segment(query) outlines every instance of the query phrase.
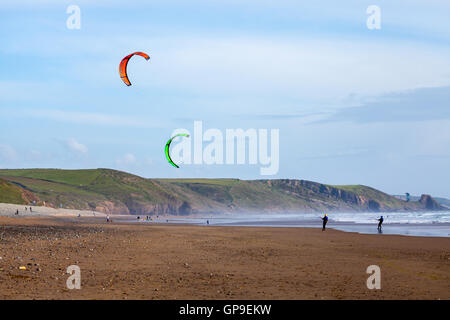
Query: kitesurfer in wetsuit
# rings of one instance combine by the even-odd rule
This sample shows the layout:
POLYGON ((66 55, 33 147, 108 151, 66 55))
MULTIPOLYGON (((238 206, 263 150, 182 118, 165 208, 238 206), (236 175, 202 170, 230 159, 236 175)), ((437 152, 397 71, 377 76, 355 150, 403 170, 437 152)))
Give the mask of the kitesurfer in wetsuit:
POLYGON ((378 229, 380 232, 382 228, 382 224, 384 220, 383 216, 382 216, 377 220, 379 221, 378 225, 378 229))
POLYGON ((328 218, 326 213, 323 218, 321 218, 323 221, 323 227, 322 231, 325 231, 327 222, 328 222, 328 218))

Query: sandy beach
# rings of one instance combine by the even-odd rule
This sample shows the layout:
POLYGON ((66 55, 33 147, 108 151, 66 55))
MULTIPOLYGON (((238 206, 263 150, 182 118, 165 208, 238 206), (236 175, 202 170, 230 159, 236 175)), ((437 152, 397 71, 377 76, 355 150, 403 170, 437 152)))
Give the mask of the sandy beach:
POLYGON ((0 299, 7 299, 450 299, 450 238, 415 237, 386 235, 367 235, 330 230, 323 232, 315 228, 230 227, 169 224, 106 223, 104 218, 42 217, 0 217, 0 299), (381 290, 369 290, 366 285, 368 265, 378 265, 381 269, 381 290), (66 268, 71 265, 78 265, 81 270, 81 289, 68 290, 66 268))
POLYGON ((76 217, 79 215, 83 217, 104 217, 107 215, 99 211, 85 210, 81 210, 58 208, 57 209, 43 206, 37 206, 21 205, 4 203, 0 203, 0 216, 16 216, 17 209, 19 212, 18 216, 23 217, 60 217, 76 217), (30 212, 30 208, 32 209, 30 212))

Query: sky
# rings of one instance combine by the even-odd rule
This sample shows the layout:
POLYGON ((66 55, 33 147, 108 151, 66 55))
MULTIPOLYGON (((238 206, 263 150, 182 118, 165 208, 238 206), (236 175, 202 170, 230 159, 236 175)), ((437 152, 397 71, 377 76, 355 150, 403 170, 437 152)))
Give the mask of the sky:
POLYGON ((367 184, 390 194, 428 194, 450 198, 450 22, 448 18, 450 2, 446 0, 371 1, 357 0, 334 1, 176 0, 169 1, 3 0, 0 8, 0 168, 114 168, 149 178, 175 178, 304 179, 329 184, 367 184), (260 164, 181 164, 179 169, 169 165, 164 154, 165 143, 178 128, 193 133, 194 121, 202 121, 203 130, 216 129, 224 133, 229 129, 279 130, 279 170, 272 176, 261 175, 260 164), (139 57, 131 59, 127 70, 133 86, 127 87, 119 78, 118 67, 122 58, 134 51, 143 51, 151 56, 150 62, 139 57), (369 29, 367 9, 371 4, 380 7, 380 29, 369 29), (66 10, 72 5, 80 7, 80 29, 68 29, 67 22, 73 13, 66 10))

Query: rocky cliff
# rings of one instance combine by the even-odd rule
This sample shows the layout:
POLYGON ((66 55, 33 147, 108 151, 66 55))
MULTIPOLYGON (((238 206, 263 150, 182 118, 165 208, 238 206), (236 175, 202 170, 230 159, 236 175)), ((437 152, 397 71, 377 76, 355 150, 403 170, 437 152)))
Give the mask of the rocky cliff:
POLYGON ((310 181, 287 179, 265 180, 211 179, 147 179, 119 171, 106 169, 82 170, 30 169, 22 170, 0 170, 0 176, 8 186, 21 194, 19 198, 8 198, 14 202, 20 201, 28 203, 34 200, 43 205, 79 209, 90 209, 112 214, 157 215, 185 215, 199 213, 264 212, 298 212, 347 211, 351 212, 366 211, 380 212, 397 211, 445 210, 430 195, 423 195, 419 201, 406 202, 375 189, 363 185, 345 186, 333 186, 310 181))

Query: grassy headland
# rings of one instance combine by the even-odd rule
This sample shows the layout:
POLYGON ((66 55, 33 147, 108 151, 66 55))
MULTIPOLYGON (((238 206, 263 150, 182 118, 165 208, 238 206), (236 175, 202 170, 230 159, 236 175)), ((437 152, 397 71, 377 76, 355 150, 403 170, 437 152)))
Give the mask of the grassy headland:
POLYGON ((398 211, 431 209, 423 202, 417 201, 407 202, 370 187, 360 185, 342 186, 334 186, 303 180, 280 179, 276 180, 203 179, 147 179, 124 172, 108 169, 70 170, 50 169, 2 169, 0 173, 0 202, 19 203, 28 203, 32 199, 47 206, 89 210, 89 209, 116 214, 174 214, 185 215, 195 213, 246 212, 303 212, 332 211, 398 211))

